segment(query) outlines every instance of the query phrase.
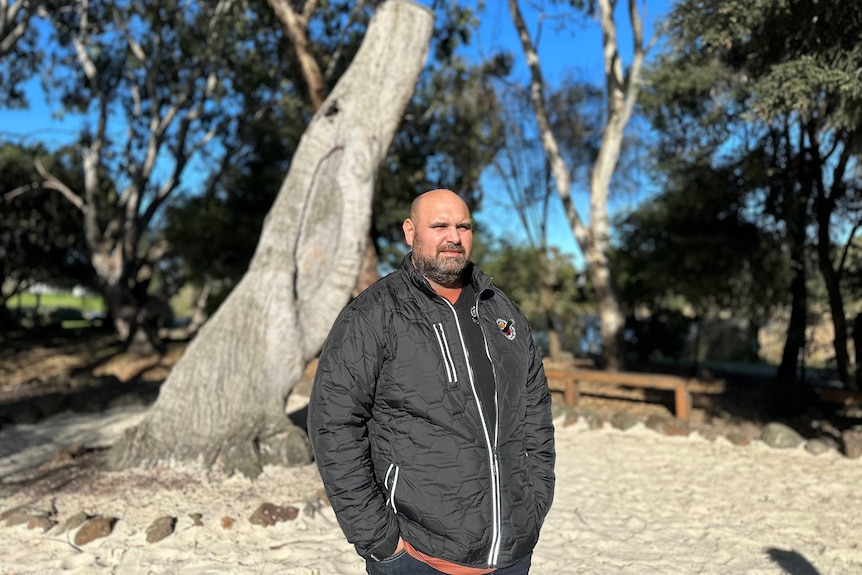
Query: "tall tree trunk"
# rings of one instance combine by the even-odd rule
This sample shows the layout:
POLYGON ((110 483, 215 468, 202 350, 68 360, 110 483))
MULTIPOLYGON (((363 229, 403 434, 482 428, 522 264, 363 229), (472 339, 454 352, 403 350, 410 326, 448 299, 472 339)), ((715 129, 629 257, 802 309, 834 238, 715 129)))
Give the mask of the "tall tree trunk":
POLYGON ((159 314, 157 300, 149 299, 144 303, 139 302, 129 291, 121 286, 114 286, 103 291, 108 305, 109 314, 118 335, 124 343, 126 352, 136 355, 143 356, 153 355, 164 351, 164 346, 159 334, 159 314))
POLYGON ((856 315, 854 322, 853 334, 855 353, 855 363, 856 369, 855 373, 856 381, 856 389, 862 389, 862 311, 856 315))
POLYGON ((625 320, 610 260, 609 230, 607 203, 611 179, 617 165, 626 127, 632 115, 639 91, 643 61, 649 48, 643 41, 642 23, 635 0, 629 0, 628 7, 633 39, 631 64, 625 74, 620 56, 614 10, 616 0, 598 0, 597 6, 602 30, 603 54, 608 114, 599 154, 591 172, 590 187, 590 226, 586 228, 572 200, 569 170, 560 152, 558 141, 552 129, 544 101, 544 85, 538 53, 527 29, 517 0, 508 0, 509 8, 531 75, 531 97, 542 142, 555 183, 575 239, 584 254, 597 297, 603 342, 602 355, 602 366, 611 370, 621 370, 625 365, 623 332, 625 320))
POLYGON ((845 388, 856 389, 856 381, 851 377, 850 366, 850 356, 848 348, 848 328, 846 314, 840 287, 840 273, 835 270, 832 255, 833 246, 830 240, 829 225, 829 214, 822 214, 818 211, 818 266, 826 287, 834 331, 833 347, 835 352, 836 364, 839 377, 845 388))
POLYGON ((791 312, 781 362, 777 370, 775 395, 779 409, 788 412, 796 412, 803 398, 803 392, 804 378, 799 377, 798 373, 800 369, 800 353, 804 350, 806 341, 806 332, 807 296, 805 284, 806 274, 803 265, 798 269, 790 287, 791 295, 791 312))
POLYGON ((799 377, 798 372, 800 368, 800 353, 804 350, 806 342, 807 312, 807 302, 806 271, 804 239, 798 238, 791 239, 796 244, 791 246, 791 260, 795 268, 795 274, 790 284, 791 310, 781 362, 777 370, 774 393, 778 410, 787 413, 794 413, 798 411, 804 399, 804 379, 799 377))
POLYGON ((845 187, 843 180, 846 167, 852 156, 846 147, 834 165, 829 184, 825 183, 823 175, 825 163, 814 149, 807 156, 815 159, 806 174, 811 176, 811 185, 816 187, 817 192, 815 206, 815 212, 817 220, 817 240, 818 266, 826 288, 834 331, 833 345, 839 377, 845 388, 858 390, 855 379, 851 374, 850 357, 848 346, 848 327, 846 313, 840 283, 844 260, 839 257, 837 267, 833 254, 834 246, 831 239, 831 219, 837 202, 843 195, 845 187))
POLYGON ((413 3, 391 0, 381 5, 371 22, 359 52, 307 128, 291 162, 291 168, 266 219, 258 246, 245 276, 195 338, 172 371, 145 420, 112 447, 109 461, 114 468, 170 462, 193 462, 255 477, 266 463, 306 463, 311 459, 304 433, 290 423, 285 414, 286 400, 308 361, 318 353, 334 319, 350 297, 364 254, 364 238, 369 229, 375 175, 410 99, 425 60, 434 20, 429 9, 413 3))
POLYGON ((557 282, 557 276, 550 260, 547 255, 546 247, 544 243, 540 246, 541 276, 541 281, 539 291, 540 303, 546 320, 548 341, 548 356, 553 360, 560 360, 562 353, 561 339, 559 332, 556 328, 556 324, 554 311, 555 297, 554 287, 557 282))

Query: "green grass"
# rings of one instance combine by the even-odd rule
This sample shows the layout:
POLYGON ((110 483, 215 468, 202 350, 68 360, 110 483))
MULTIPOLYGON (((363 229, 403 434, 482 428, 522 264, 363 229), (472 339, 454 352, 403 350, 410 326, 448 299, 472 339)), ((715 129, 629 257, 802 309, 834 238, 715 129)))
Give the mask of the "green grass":
MULTIPOLYGON (((7 308, 20 316, 23 325, 27 327, 54 325, 59 325, 65 329, 99 327, 103 325, 103 320, 98 318, 92 319, 85 319, 90 314, 103 314, 107 311, 104 301, 101 296, 96 295, 86 296, 77 296, 67 293, 43 294, 39 296, 27 293, 22 293, 10 298, 6 303, 7 308)), ((176 309, 176 303, 171 301, 172 308, 176 309)), ((185 308, 191 309, 191 305, 186 302, 185 308)))
POLYGON ((102 319, 86 319, 91 314, 100 314, 105 312, 105 306, 103 300, 100 296, 75 296, 70 293, 44 294, 39 295, 25 293, 18 294, 7 301, 6 306, 13 314, 17 315, 22 326, 26 328, 53 326, 59 326, 65 329, 76 329, 102 326, 102 319))
POLYGON ((82 313, 95 312, 105 312, 105 307, 102 297, 96 295, 79 297, 71 294, 42 294, 40 297, 35 294, 23 293, 25 294, 18 294, 7 301, 7 308, 14 310, 19 308, 24 309, 34 309, 38 306, 39 310, 48 310, 62 308, 79 309, 82 313))
POLYGON ((75 329, 80 328, 101 327, 104 321, 100 319, 95 320, 65 320, 61 322, 61 327, 64 329, 75 329))

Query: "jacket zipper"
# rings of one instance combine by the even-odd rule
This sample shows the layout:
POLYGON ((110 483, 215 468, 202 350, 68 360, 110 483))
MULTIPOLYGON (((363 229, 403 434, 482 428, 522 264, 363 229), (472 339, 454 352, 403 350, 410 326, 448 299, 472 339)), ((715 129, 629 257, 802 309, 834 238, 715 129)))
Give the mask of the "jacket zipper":
MULTIPOLYGON (((495 412, 494 429, 493 454, 492 479, 496 488, 497 497, 497 501, 495 505, 495 535, 496 543, 493 538, 488 560, 489 565, 495 565, 498 559, 501 543, 502 528, 501 517, 501 497, 502 489, 499 468, 499 460, 497 447, 499 438, 499 409, 497 387, 497 378, 496 369, 492 360, 485 332, 480 320, 479 323, 480 330, 482 334, 486 356, 490 364, 494 380, 494 406, 495 412)), ((478 290, 475 302, 477 322, 479 319, 479 295, 483 290, 478 290)))
MULTIPOLYGON (((473 373, 459 319, 454 307, 449 301, 441 297, 440 299, 446 303, 452 312, 458 331, 470 381, 471 389, 478 408, 489 457, 490 475, 492 502, 492 538, 488 558, 488 567, 494 567, 498 558, 501 542, 501 491, 498 464, 498 456, 496 447, 498 436, 498 421, 495 421, 494 438, 492 440, 483 408, 476 389, 473 373)), ((495 410, 498 410, 496 388, 496 372, 494 372, 495 386, 495 410)), ((484 330, 482 330, 486 353, 490 359, 484 330)), ((479 299, 477 294, 476 303, 477 317, 479 299)), ((491 362, 492 371, 494 370, 493 362, 491 362)))

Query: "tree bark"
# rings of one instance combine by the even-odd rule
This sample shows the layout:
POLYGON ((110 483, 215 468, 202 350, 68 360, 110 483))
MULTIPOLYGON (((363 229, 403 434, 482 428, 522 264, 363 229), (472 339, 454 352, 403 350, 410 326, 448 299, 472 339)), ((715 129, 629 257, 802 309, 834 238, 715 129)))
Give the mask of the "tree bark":
POLYGON ((790 286, 791 305, 789 322, 781 361, 776 374, 776 396, 779 400, 779 410, 786 412, 796 412, 804 397, 803 388, 804 381, 798 374, 800 363, 800 352, 805 349, 808 306, 806 251, 806 242, 805 231, 808 222, 806 197, 790 197, 788 201, 788 210, 784 221, 787 226, 790 260, 794 268, 794 274, 790 286))
POLYGON ((266 463, 306 463, 311 459, 304 433, 289 422, 285 412, 286 401, 308 361, 318 353, 334 319, 349 299, 364 256, 364 240, 369 228, 375 175, 412 95, 427 54, 433 23, 432 11, 415 3, 391 0, 382 5, 371 22, 359 52, 307 128, 291 163, 291 168, 265 222, 258 245, 246 275, 194 339, 161 388, 159 397, 142 423, 130 431, 111 450, 109 461, 114 468, 175 462, 188 462, 255 477, 266 463))
POLYGON ((858 313, 855 317, 853 331, 853 336, 855 352, 855 363, 856 369, 855 373, 856 381, 856 389, 862 389, 862 313, 858 313))
MULTIPOLYGON (((294 12, 289 0, 267 0, 277 19, 280 23, 293 48, 293 55, 306 87, 308 101, 315 113, 319 110, 328 94, 325 78, 311 50, 307 32, 309 22, 318 5, 316 1, 306 1, 301 13, 294 12)), ((355 296, 380 278, 377 269, 379 262, 372 235, 368 233, 366 240, 365 260, 353 291, 355 296)))
POLYGON ((298 14, 293 9, 289 0, 267 0, 274 14, 281 25, 292 45, 295 62, 300 70, 302 78, 305 83, 309 101, 316 112, 321 107, 327 95, 326 88, 323 75, 310 49, 308 37, 306 33, 309 19, 317 7, 317 1, 310 1, 306 2, 302 12, 298 14))
POLYGON ((0 58, 6 57, 12 53, 17 43, 23 36, 29 27, 31 18, 42 8, 44 2, 22 0, 16 1, 0 0, 0 58))
POLYGON ((840 284, 845 262, 844 258, 838 257, 837 266, 833 259, 833 246, 831 230, 831 220, 838 201, 843 198, 846 188, 844 182, 845 172, 851 157, 850 149, 845 147, 834 166, 829 183, 824 182, 823 172, 830 157, 822 158, 813 151, 807 156, 817 163, 811 166, 808 171, 811 176, 811 185, 817 188, 815 207, 817 226, 817 242, 818 264, 827 292, 834 331, 833 347, 835 351, 836 365, 840 380, 845 388, 858 391, 857 383, 852 371, 848 341, 848 322, 840 284))
POLYGON ((835 270, 831 252, 833 247, 830 238, 830 227, 829 220, 832 213, 822 213, 819 209, 817 213, 818 225, 818 265, 826 288, 834 331, 833 348, 835 352, 836 366, 840 380, 846 389, 856 389, 856 381, 851 375, 850 354, 848 348, 848 329, 846 313, 840 287, 840 271, 835 270))

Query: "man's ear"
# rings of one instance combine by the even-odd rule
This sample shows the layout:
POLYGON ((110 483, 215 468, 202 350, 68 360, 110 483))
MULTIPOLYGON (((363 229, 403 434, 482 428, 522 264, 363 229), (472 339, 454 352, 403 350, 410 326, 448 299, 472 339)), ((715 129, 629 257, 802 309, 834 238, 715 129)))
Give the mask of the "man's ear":
POLYGON ((410 218, 404 220, 402 227, 406 242, 408 246, 412 247, 415 230, 415 226, 410 218))

